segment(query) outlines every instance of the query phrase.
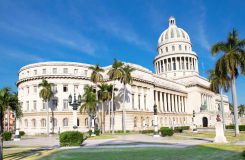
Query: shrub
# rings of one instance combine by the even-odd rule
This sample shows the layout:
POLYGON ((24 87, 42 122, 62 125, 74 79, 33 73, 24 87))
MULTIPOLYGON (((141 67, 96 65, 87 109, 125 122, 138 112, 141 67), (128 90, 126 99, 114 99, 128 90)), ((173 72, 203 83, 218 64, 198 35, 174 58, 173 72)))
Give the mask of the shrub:
POLYGON ((161 127, 160 130, 162 136, 172 136, 174 133, 173 129, 165 127, 161 127))
MULTIPOLYGON (((241 131, 245 131, 245 125, 239 125, 239 130, 241 131)), ((236 127, 233 125, 228 125, 227 124, 226 129, 234 129, 236 127)))
POLYGON ((80 146, 84 140, 83 133, 76 131, 64 131, 66 132, 62 132, 59 137, 60 145, 61 146, 80 146))
POLYGON ((3 139, 3 140, 7 141, 11 140, 12 136, 12 133, 7 131, 5 131, 5 133, 4 131, 2 135, 3 139))
POLYGON ((183 129, 179 127, 175 127, 174 129, 174 133, 182 133, 183 131, 183 129))
POLYGON ((99 130, 101 129, 97 129, 94 131, 96 136, 100 136, 101 131, 99 130))
POLYGON ((19 131, 19 134, 21 137, 25 135, 25 132, 23 131, 19 131))
POLYGON ((189 130, 190 128, 190 126, 181 126, 180 128, 184 130, 189 130))
POLYGON ((144 130, 140 132, 143 134, 149 134, 154 133, 154 130, 144 130))
POLYGON ((92 134, 92 132, 91 128, 88 132, 89 136, 93 135, 92 134))

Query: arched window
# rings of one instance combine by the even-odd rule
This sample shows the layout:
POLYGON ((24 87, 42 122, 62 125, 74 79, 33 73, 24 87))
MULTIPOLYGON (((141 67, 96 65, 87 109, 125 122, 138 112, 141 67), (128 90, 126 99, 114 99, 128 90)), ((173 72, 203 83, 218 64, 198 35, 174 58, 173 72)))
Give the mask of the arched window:
POLYGON ((54 127, 57 127, 57 120, 58 119, 54 118, 54 127))
POLYGON ((146 120, 146 125, 149 126, 149 117, 147 117, 146 120))
POLYGON ((187 51, 187 46, 185 46, 185 51, 187 51))
POLYGON ((28 120, 26 118, 24 122, 25 123, 25 127, 28 127, 28 120))
POLYGON ((166 49, 166 52, 168 52, 168 47, 164 48, 166 49))
POLYGON ((89 127, 88 124, 88 118, 85 118, 85 126, 88 127, 89 127))
POLYGON ((68 118, 64 118, 63 121, 63 125, 64 127, 68 126, 68 118))
POLYGON ((182 46, 180 44, 179 46, 179 50, 182 50, 182 46))
POLYGON ((80 122, 78 118, 77 119, 77 126, 81 125, 80 124, 80 122))
POLYGON ((36 120, 34 119, 32 119, 32 127, 35 128, 36 126, 36 120))
POLYGON ((41 127, 46 127, 46 119, 41 119, 41 127))
POLYGON ((137 127, 137 117, 134 117, 134 127, 137 127))

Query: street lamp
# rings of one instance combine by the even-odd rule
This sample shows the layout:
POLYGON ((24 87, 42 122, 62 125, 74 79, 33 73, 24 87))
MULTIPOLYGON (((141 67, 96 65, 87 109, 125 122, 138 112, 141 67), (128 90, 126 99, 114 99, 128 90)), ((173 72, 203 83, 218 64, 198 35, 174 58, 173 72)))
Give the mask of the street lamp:
POLYGON ((77 127, 77 110, 79 105, 80 107, 81 103, 81 95, 79 94, 77 99, 76 100, 76 95, 74 92, 74 100, 72 97, 71 93, 68 98, 69 105, 72 106, 73 112, 73 129, 76 129, 77 127), (72 98, 73 99, 73 103, 72 100, 72 98))
POLYGON ((15 132, 14 141, 20 141, 20 137, 21 139, 19 132, 20 127, 19 124, 19 118, 17 118, 16 113, 16 111, 14 111, 15 121, 15 132))
POLYGON ((96 112, 94 110, 90 110, 89 112, 89 116, 90 116, 92 120, 92 124, 91 129, 92 127, 92 132, 91 136, 94 137, 92 136, 96 136, 94 132, 94 119, 96 116, 96 112))
POLYGON ((154 111, 154 133, 153 137, 159 137, 158 128, 158 120, 157 111, 157 107, 156 103, 153 107, 154 111))
POLYGON ((195 115, 195 113, 196 115, 195 110, 193 110, 192 120, 193 126, 193 132, 197 132, 197 129, 194 121, 195 115))

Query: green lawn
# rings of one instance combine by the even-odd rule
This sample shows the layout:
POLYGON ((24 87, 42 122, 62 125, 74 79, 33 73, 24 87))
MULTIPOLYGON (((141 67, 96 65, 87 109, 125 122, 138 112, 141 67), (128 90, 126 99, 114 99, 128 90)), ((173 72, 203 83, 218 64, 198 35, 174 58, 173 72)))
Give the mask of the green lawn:
POLYGON ((172 160, 191 160, 189 159, 197 160, 233 160, 241 160, 245 158, 241 156, 241 152, 245 149, 244 146, 225 145, 207 144, 199 146, 180 149, 168 148, 138 148, 104 149, 78 149, 59 151, 41 159, 54 160, 165 160, 163 159, 172 160))

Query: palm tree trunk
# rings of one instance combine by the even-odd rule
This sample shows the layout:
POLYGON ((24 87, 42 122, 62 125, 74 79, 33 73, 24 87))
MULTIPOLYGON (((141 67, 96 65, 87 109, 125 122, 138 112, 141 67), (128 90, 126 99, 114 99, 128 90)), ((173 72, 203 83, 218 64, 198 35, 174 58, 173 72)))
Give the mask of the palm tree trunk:
POLYGON ((126 129, 125 118, 126 114, 125 116, 126 112, 125 114, 125 106, 126 92, 126 86, 124 83, 124 90, 123 103, 123 118, 122 116, 123 120, 123 132, 126 133, 126 129))
POLYGON ((9 131, 10 127, 10 112, 9 107, 8 105, 7 114, 7 131, 9 131))
POLYGON ((46 103, 47 117, 47 123, 46 121, 47 125, 47 134, 49 137, 49 111, 48 100, 46 103))
POLYGON ((109 113, 109 133, 111 133, 111 112, 110 114, 111 110, 111 104, 112 103, 108 102, 108 106, 109 110, 108 108, 109 112, 108 115, 109 113))
POLYGON ((102 127, 101 126, 102 130, 102 135, 104 132, 104 127, 105 129, 104 122, 104 113, 103 115, 104 109, 104 102, 102 100, 102 107, 101 111, 102 109, 101 113, 102 111, 101 115, 101 119, 102 127))
POLYGON ((3 139, 2 135, 3 131, 3 122, 4 118, 3 109, 4 108, 0 107, 1 111, 0 113, 1 115, 0 122, 1 120, 0 125, 0 160, 3 160, 3 139))
POLYGON ((52 109, 52 134, 54 134, 54 111, 52 109))
POLYGON ((225 130, 225 122, 224 109, 223 96, 222 92, 222 88, 220 86, 220 90, 221 104, 222 118, 223 126, 224 132, 225 130))
POLYGON ((111 104, 112 108, 112 134, 114 134, 114 89, 115 85, 115 81, 114 79, 112 90, 112 97, 111 101, 112 105, 111 104))
POLYGON ((239 136, 239 132, 238 119, 238 109, 237 102, 236 87, 236 83, 235 78, 233 75, 232 82, 232 95, 234 110, 234 115, 235 129, 235 136, 239 136))
POLYGON ((97 83, 95 83, 96 87, 96 102, 97 100, 96 105, 97 113, 99 122, 98 123, 98 127, 101 131, 102 130, 101 127, 101 125, 100 112, 98 100, 98 92, 97 87, 98 89, 97 83))

